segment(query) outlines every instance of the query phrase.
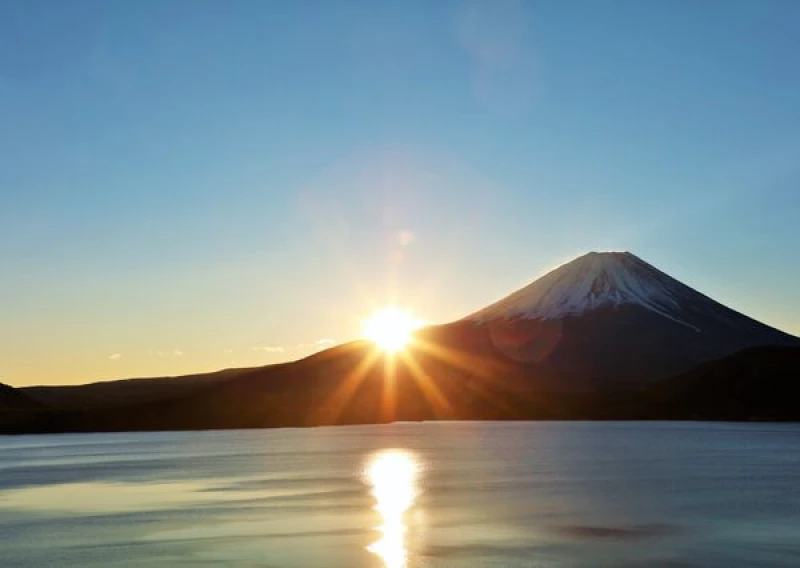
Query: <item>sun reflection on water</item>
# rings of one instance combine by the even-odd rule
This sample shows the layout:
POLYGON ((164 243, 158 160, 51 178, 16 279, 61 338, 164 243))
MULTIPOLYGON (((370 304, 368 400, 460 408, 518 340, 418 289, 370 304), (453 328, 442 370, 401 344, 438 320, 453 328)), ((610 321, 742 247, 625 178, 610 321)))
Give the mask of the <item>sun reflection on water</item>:
POLYGON ((380 557, 386 568, 406 568, 408 564, 408 549, 406 539, 407 528, 405 516, 413 504, 417 494, 416 482, 418 470, 417 462, 410 453, 402 450, 387 450, 376 455, 366 470, 367 477, 372 486, 372 494, 376 501, 375 510, 383 517, 383 524, 378 528, 382 533, 381 538, 366 549, 380 557))

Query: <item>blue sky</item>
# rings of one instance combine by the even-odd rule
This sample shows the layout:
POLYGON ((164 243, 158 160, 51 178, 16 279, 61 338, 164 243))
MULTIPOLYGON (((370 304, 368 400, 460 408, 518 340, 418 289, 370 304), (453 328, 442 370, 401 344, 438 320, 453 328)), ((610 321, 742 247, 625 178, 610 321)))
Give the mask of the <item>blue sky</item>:
POLYGON ((434 323, 455 319, 503 296, 560 263, 589 250, 630 250, 673 276, 742 312, 800 335, 800 74, 798 70, 800 4, 793 2, 453 2, 449 1, 51 2, 0 1, 0 294, 0 380, 16 385, 191 372, 296 358, 328 342, 355 338, 363 316, 391 301, 434 323))

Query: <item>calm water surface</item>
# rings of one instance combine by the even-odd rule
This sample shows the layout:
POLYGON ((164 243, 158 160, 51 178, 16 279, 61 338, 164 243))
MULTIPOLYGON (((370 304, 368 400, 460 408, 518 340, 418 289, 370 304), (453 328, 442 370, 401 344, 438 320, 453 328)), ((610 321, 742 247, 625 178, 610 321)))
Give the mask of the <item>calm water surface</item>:
POLYGON ((800 425, 668 423, 419 423, 378 426, 242 431, 0 437, 0 566, 239 566, 288 568, 555 567, 709 567, 800 566, 800 425))

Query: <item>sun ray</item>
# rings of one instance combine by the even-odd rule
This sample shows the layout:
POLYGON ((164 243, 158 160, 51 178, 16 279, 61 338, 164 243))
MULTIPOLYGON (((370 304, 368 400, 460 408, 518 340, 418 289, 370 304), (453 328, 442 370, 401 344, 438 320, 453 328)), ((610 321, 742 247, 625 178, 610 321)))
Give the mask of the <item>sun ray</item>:
POLYGON ((472 376, 480 380, 475 383, 478 388, 473 390, 475 394, 496 408, 511 413, 513 409, 509 403, 490 391, 487 387, 494 377, 500 376, 503 367, 484 358, 466 354, 422 338, 417 336, 414 341, 414 346, 423 352, 456 369, 468 372, 472 376))
POLYGON ((429 340, 418 337, 414 339, 414 346, 427 354, 432 356, 453 367, 478 375, 489 377, 492 374, 484 368, 487 366, 487 360, 476 356, 468 355, 450 348, 440 345, 429 340))
POLYGON ((393 354, 389 353, 384 358, 383 381, 382 389, 381 410, 380 415, 383 420, 390 421, 395 418, 396 406, 396 360, 393 354))
POLYGON ((423 394, 430 403, 438 418, 447 418, 452 417, 453 413, 452 407, 446 398, 441 392, 432 377, 424 370, 419 362, 415 360, 413 354, 407 353, 402 354, 403 361, 409 369, 412 378, 419 386, 423 394))
POLYGON ((320 417, 324 423, 334 423, 343 409, 352 397, 357 389, 373 366, 378 356, 374 350, 370 350, 358 364, 344 379, 335 391, 320 409, 320 417))

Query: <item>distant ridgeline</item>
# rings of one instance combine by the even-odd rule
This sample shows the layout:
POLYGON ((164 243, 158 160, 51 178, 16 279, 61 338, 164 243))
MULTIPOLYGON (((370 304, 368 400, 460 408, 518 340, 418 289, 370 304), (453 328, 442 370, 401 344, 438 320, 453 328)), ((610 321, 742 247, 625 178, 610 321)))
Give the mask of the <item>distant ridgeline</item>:
POLYGON ((420 330, 406 350, 395 354, 381 353, 371 343, 360 341, 338 346, 295 362, 182 377, 105 382, 79 386, 14 389, 0 384, 0 433, 243 428, 373 423, 401 420, 558 420, 689 419, 716 420, 800 420, 800 340, 730 309, 675 280, 630 253, 590 253, 556 269, 522 289, 461 320, 420 330))

